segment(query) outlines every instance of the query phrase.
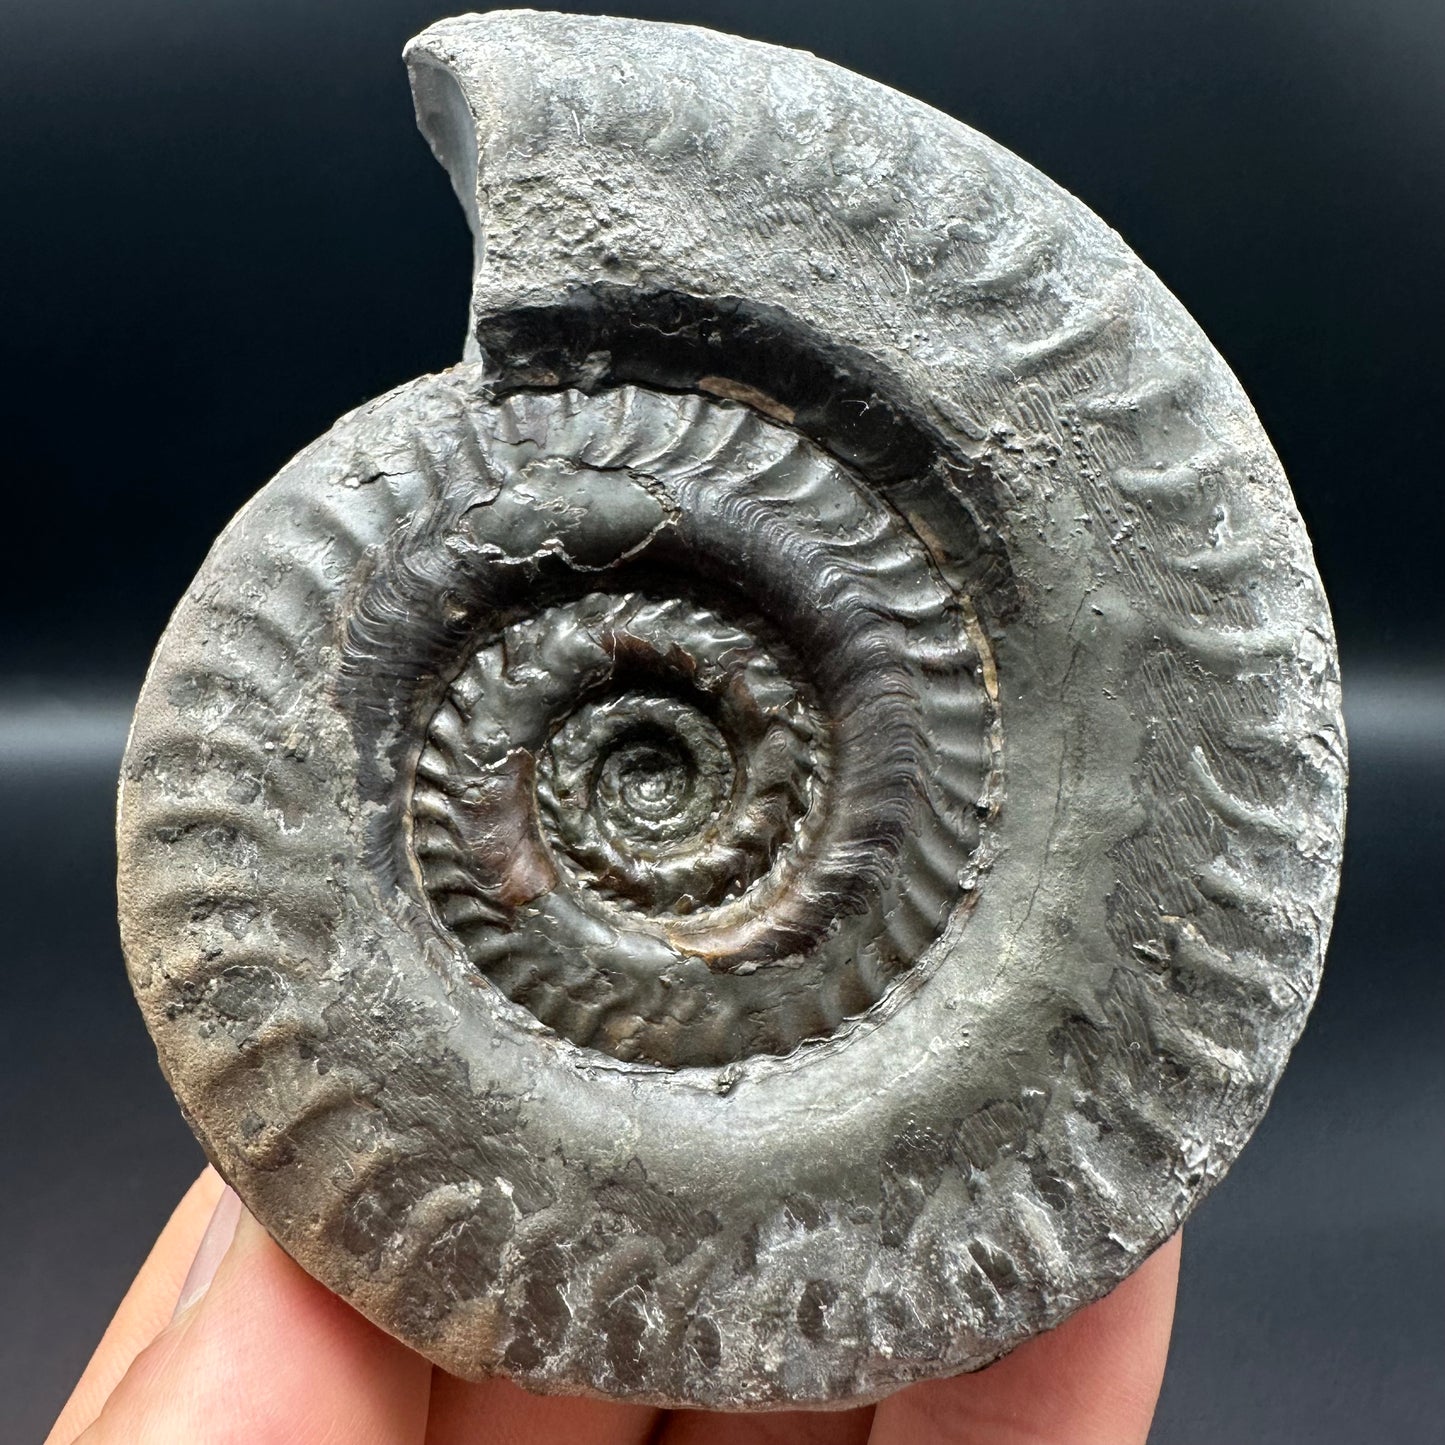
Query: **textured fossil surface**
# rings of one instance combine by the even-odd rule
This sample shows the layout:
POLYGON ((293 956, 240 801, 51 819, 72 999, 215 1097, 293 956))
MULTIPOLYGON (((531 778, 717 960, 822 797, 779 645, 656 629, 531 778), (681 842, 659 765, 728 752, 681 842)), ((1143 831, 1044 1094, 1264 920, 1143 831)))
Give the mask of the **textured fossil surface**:
POLYGON ((408 47, 419 120, 461 198, 479 244, 466 358, 348 415, 272 480, 221 537, 165 633, 139 706, 122 778, 119 891, 128 967, 164 1068, 208 1153, 289 1252, 376 1321, 458 1374, 508 1373, 530 1387, 747 1409, 876 1397, 912 1380, 979 1366, 1113 1286, 1176 1228, 1253 1131, 1314 996, 1337 879, 1345 772, 1333 635, 1305 536, 1275 456, 1231 374, 1173 299, 1100 220, 1012 155, 936 111, 808 56, 680 27, 529 12, 442 21, 408 47))
MULTIPOLYGON (((565 1038, 616 1057, 672 1065, 720 1064, 761 1053, 781 1055, 867 1009, 926 952, 962 898, 961 873, 975 853, 990 763, 989 706, 962 608, 901 514, 817 446, 745 408, 628 387, 585 399, 574 392, 515 395, 490 423, 504 437, 511 474, 493 499, 478 507, 472 475, 438 499, 436 518, 466 514, 467 537, 489 560, 474 581, 482 617, 520 620, 483 628, 431 721, 413 789, 411 839, 431 903, 480 971, 565 1038)), ((367 624, 351 648, 357 674, 370 678, 379 650, 397 647, 406 673, 435 595, 396 596, 393 565, 357 601, 367 624), (377 645, 378 626, 394 617, 396 642, 377 645)), ((406 534, 407 574, 428 578, 455 537, 426 518, 406 534)))

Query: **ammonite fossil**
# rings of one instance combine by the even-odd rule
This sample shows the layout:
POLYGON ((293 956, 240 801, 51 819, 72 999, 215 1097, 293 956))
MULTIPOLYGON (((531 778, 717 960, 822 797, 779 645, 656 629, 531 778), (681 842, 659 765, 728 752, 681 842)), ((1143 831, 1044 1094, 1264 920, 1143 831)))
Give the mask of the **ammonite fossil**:
POLYGON ((146 683, 123 770, 119 885, 127 961, 164 1068, 209 1155, 290 1254, 378 1323, 460 1375, 502 1372, 533 1388, 745 1409, 876 1397, 912 1380, 977 1367, 1110 1288, 1176 1228, 1254 1129, 1314 996, 1338 873, 1344 773, 1334 640, 1306 539, 1276 458, 1231 374, 1176 302, 1103 223, 1016 157, 938 112, 808 56, 688 28, 530 12, 440 22, 408 47, 419 118, 472 222, 477 261, 466 359, 352 412, 280 473, 224 532, 171 622, 146 683))

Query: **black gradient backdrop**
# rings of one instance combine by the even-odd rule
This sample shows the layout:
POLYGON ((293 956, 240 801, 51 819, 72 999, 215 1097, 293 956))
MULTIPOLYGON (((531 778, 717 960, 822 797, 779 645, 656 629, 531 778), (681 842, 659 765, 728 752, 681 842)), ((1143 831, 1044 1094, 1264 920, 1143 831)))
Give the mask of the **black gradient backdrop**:
MULTIPOLYGON (((401 0, 0 0, 0 342, 5 550, 0 572, 0 1189, 0 1441, 40 1439, 168 1208, 201 1161, 160 1079, 124 982, 115 935, 110 812, 126 714, 152 644, 214 535, 253 490, 346 408, 458 356, 465 316, 470 244, 446 179, 415 132, 399 47, 448 5, 401 0)), ((597 7, 702 23, 816 51, 957 114, 1035 163, 1109 220, 1195 314, 1246 385, 1290 472, 1334 605, 1344 654, 1355 773, 1345 887, 1321 1003, 1258 1139, 1188 1230, 1178 1330, 1154 1438, 1161 1445, 1439 1441, 1445 1416, 1445 1076, 1441 1064, 1445 769, 1442 526, 1441 238, 1445 233, 1445 8, 1435 0, 1011 0, 698 3, 597 7)))

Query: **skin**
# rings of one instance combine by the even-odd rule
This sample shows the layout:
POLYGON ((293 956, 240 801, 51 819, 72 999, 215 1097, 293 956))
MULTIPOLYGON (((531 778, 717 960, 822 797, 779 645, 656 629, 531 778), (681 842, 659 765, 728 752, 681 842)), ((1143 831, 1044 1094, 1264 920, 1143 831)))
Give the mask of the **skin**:
POLYGON ((444 1445, 783 1445, 1145 1445, 1165 1365, 1177 1285, 1180 1241, 1177 1235, 1110 1295, 980 1373, 913 1386, 875 1406, 841 1412, 723 1415, 530 1395, 502 1379, 472 1385, 447 1375, 370 1324, 303 1272, 278 1248, 209 1168, 183 1198, 132 1285, 45 1445, 444 1445))

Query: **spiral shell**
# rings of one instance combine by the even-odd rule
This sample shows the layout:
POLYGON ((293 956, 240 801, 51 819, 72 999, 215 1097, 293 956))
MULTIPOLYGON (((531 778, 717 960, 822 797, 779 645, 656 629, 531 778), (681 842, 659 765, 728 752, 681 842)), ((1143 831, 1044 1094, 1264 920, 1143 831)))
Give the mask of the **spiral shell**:
POLYGON ((960 900, 960 876, 979 847, 979 812, 991 769, 990 710, 962 599, 945 584, 907 521, 842 464, 802 437, 739 405, 626 388, 596 393, 519 394, 465 418, 465 447, 484 467, 443 479, 356 602, 344 663, 365 717, 409 678, 452 678, 428 724, 412 787, 378 792, 409 842, 431 905, 477 969, 561 1036, 616 1057, 672 1065, 722 1064, 759 1053, 782 1054, 864 1012, 925 953, 960 900), (459 618, 464 661, 451 654, 459 618))
POLYGON ((390 1331, 463 1376, 505 1372, 531 1387, 740 1409, 877 1397, 911 1380, 979 1366, 1112 1286, 1167 1236, 1226 1167, 1259 1118, 1314 994, 1338 874, 1344 761, 1330 620, 1280 467, 1227 369, 1161 286, 1098 220, 1003 149, 918 104, 808 57, 698 31, 627 21, 505 12, 440 23, 408 48, 420 121, 461 196, 479 243, 467 359, 352 412, 279 474, 224 533, 172 620, 147 680, 124 766, 120 826, 122 925, 129 970, 166 1072, 212 1159, 294 1258, 390 1331))

